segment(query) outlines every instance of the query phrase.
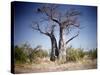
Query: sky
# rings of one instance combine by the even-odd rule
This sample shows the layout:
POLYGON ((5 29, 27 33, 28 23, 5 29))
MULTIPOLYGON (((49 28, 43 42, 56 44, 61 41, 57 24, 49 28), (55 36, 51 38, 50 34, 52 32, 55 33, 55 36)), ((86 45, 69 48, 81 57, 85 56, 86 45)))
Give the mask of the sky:
MULTIPOLYGON (((36 20, 37 22, 40 18, 41 14, 38 14, 34 13, 34 10, 38 9, 37 8, 42 6, 46 4, 41 3, 37 3, 25 2, 16 2, 14 5, 14 45, 19 45, 23 44, 27 42, 31 45, 32 48, 36 47, 38 45, 42 45, 42 47, 46 49, 50 49, 51 47, 51 42, 49 37, 45 35, 41 34, 37 31, 33 31, 31 27, 32 23, 32 21, 36 20)), ((75 48, 81 48, 79 47, 86 49, 86 50, 94 48, 97 48, 97 7, 95 6, 84 6, 74 5, 70 5, 64 4, 66 5, 60 4, 59 3, 59 8, 58 10, 62 12, 67 9, 74 8, 81 12, 83 14, 78 18, 80 19, 80 23, 81 27, 82 27, 84 28, 80 29, 80 33, 79 36, 74 39, 68 44, 70 46, 71 45, 75 48)), ((72 32, 73 33, 66 38, 69 38, 76 33, 72 32)), ((58 38, 57 39, 58 41, 58 38)))

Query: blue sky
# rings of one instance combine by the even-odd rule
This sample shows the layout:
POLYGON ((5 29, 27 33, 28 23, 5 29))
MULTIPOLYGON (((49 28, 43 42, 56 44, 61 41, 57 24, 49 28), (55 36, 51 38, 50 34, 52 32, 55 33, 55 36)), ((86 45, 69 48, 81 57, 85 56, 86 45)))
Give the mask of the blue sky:
MULTIPOLYGON (((33 47, 33 48, 37 46, 37 45, 41 45, 44 47, 42 48, 50 49, 51 47, 51 42, 48 36, 43 35, 36 31, 32 31, 32 28, 30 27, 32 23, 32 21, 37 20, 38 20, 41 15, 40 14, 36 14, 35 15, 34 10, 39 7, 46 4, 36 3, 32 3, 28 2, 30 3, 24 2, 16 2, 14 8, 15 8, 14 13, 15 18, 14 21, 15 30, 14 33, 14 39, 15 43, 13 44, 18 45, 25 43, 26 42, 30 43, 31 47, 33 47)), ((63 11, 62 12, 66 9, 74 8, 81 12, 83 14, 79 17, 80 21, 80 25, 85 28, 80 30, 80 32, 79 36, 71 41, 68 45, 72 45, 74 48, 78 48, 80 47, 85 49, 89 49, 96 48, 97 46, 97 8, 94 6, 86 6, 70 5, 59 5, 59 11, 63 11)), ((69 37, 72 35, 67 36, 69 37)), ((76 33, 71 33, 74 34, 76 33)))

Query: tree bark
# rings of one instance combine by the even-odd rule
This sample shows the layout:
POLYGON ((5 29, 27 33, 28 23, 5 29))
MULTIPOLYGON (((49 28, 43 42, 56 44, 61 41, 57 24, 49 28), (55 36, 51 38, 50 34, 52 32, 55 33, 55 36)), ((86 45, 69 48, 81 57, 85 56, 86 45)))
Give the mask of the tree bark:
POLYGON ((52 47, 51 52, 50 59, 51 61, 55 61, 56 59, 56 57, 57 59, 59 54, 58 50, 57 43, 56 39, 54 35, 52 35, 50 36, 51 42, 51 49, 52 47))
POLYGON ((64 48, 64 44, 63 33, 64 31, 62 27, 60 27, 60 31, 59 44, 59 60, 62 60, 64 55, 64 50, 65 52, 64 48))

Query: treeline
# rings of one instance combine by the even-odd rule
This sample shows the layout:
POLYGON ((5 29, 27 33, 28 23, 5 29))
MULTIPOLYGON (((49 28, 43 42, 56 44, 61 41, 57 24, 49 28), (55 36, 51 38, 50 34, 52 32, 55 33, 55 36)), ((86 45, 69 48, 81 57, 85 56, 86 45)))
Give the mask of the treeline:
POLYGON ((18 63, 33 63, 37 62, 38 57, 39 58, 43 58, 48 56, 48 52, 44 50, 42 50, 40 46, 38 46, 35 48, 34 49, 30 47, 26 44, 22 45, 24 46, 16 46, 14 47, 15 53, 15 62, 18 63))

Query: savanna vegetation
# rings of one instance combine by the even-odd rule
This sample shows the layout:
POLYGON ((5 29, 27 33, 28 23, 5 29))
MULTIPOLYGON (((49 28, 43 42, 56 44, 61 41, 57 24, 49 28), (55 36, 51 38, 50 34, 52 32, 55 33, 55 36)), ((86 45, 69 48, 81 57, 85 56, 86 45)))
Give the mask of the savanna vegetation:
MULTIPOLYGON (((38 62, 38 59, 41 58, 42 59, 43 58, 50 57, 50 55, 47 51, 42 49, 41 46, 38 46, 35 48, 26 47, 29 45, 25 44, 21 47, 17 46, 15 46, 15 59, 16 63, 34 63, 38 62)), ((74 47, 73 49, 71 45, 70 47, 66 48, 66 57, 65 55, 66 59, 64 62, 66 61, 67 62, 73 61, 77 61, 81 60, 85 57, 92 59, 97 59, 97 49, 93 49, 86 51, 84 49, 80 48, 75 49, 74 47)))
POLYGON ((41 58, 48 57, 48 52, 46 50, 42 50, 40 47, 42 46, 36 46, 38 47, 31 49, 33 48, 28 47, 30 46, 26 44, 23 44, 21 47, 17 46, 15 46, 15 59, 16 63, 34 63, 39 61, 36 59, 41 58))
POLYGON ((52 71, 61 71, 66 70, 83 69, 96 68, 97 62, 97 49, 85 50, 81 48, 74 48, 71 46, 67 48, 66 49, 66 55, 64 57, 66 58, 61 61, 57 60, 54 62, 50 61, 50 53, 45 50, 42 49, 41 46, 38 46, 34 48, 31 48, 28 44, 24 44, 21 46, 15 46, 14 51, 15 49, 15 72, 18 73, 33 72, 37 72, 52 71))
POLYGON ((77 61, 83 59, 85 57, 95 59, 97 59, 97 49, 93 49, 86 51, 84 49, 80 48, 74 49, 76 48, 72 48, 72 46, 68 48, 66 52, 66 61, 77 61))

